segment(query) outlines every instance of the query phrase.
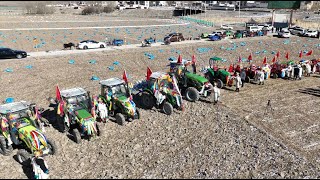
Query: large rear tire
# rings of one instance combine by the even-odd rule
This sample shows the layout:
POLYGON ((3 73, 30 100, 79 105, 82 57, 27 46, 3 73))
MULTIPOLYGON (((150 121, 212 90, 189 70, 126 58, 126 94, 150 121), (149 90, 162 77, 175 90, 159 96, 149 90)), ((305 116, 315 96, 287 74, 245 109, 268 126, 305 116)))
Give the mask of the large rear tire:
POLYGON ((75 127, 72 131, 72 134, 75 142, 78 144, 81 142, 81 136, 79 130, 76 128, 75 127))
POLYGON ((4 156, 8 156, 12 153, 13 149, 11 145, 9 145, 11 146, 7 145, 6 138, 2 135, 0 135, 0 153, 4 155, 4 156))
POLYGON ((102 43, 100 46, 100 48, 104 48, 105 47, 102 43))
POLYGON ((125 123, 125 118, 123 114, 119 113, 117 113, 115 119, 116 117, 116 121, 119 125, 123 126, 125 123))
POLYGON ((155 104, 155 102, 154 97, 149 94, 150 93, 144 92, 143 91, 141 99, 142 105, 144 108, 148 109, 152 109, 155 104))
POLYGON ((31 157, 30 153, 28 152, 24 149, 20 149, 17 153, 17 156, 18 162, 24 166, 29 166, 31 162, 30 156, 31 157))
POLYGON ((173 107, 170 103, 166 102, 163 104, 163 105, 162 109, 165 114, 167 115, 171 115, 173 111, 173 107))
POLYGON ((193 87, 190 87, 186 89, 186 91, 185 96, 188 101, 193 102, 194 102, 199 100, 199 93, 197 89, 193 87))

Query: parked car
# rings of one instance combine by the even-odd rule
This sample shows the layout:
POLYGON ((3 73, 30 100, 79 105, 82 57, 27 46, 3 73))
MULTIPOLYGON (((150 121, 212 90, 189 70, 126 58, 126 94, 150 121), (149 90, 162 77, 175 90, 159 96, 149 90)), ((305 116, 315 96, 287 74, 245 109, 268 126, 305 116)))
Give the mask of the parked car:
POLYGON ((24 51, 19 50, 15 50, 8 48, 0 48, 0 59, 18 58, 19 59, 27 57, 27 53, 24 51))
POLYGON ((164 42, 168 41, 169 39, 170 41, 171 42, 184 41, 185 39, 182 34, 183 33, 172 33, 170 34, 164 38, 164 42))
POLYGON ((234 34, 234 32, 230 30, 226 30, 223 34, 225 36, 233 36, 234 34))
POLYGON ((305 33, 305 29, 304 29, 300 27, 295 27, 291 29, 290 33, 294 35, 301 35, 301 36, 305 33))
POLYGON ((248 32, 245 30, 237 30, 234 35, 235 35, 235 38, 243 38, 249 36, 248 32))
POLYGON ((304 36, 309 37, 317 37, 317 35, 318 31, 316 30, 309 30, 305 32, 304 35, 304 36))
POLYGON ((105 42, 99 42, 92 40, 84 40, 86 41, 81 41, 77 46, 77 48, 82 49, 86 49, 101 48, 105 48, 107 46, 105 42))
POLYGON ((213 41, 221 40, 221 36, 218 34, 210 34, 209 37, 210 40, 213 41))
POLYGON ((247 31, 252 32, 256 32, 260 29, 259 28, 258 26, 248 26, 246 29, 247 31))
POLYGON ((278 32, 278 37, 289 38, 291 35, 290 31, 287 29, 281 29, 283 30, 278 32))
POLYGON ((232 30, 234 28, 228 25, 224 24, 222 26, 221 24, 221 29, 228 30, 232 30))
POLYGON ((224 35, 223 34, 223 32, 221 31, 213 31, 212 34, 209 34, 209 36, 212 35, 217 34, 220 36, 224 35))

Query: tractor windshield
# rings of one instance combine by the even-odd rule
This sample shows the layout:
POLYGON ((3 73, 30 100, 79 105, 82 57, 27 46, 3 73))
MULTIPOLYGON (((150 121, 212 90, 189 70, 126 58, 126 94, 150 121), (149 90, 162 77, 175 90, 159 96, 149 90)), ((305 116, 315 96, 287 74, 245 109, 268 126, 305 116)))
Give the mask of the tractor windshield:
POLYGON ((112 93, 115 97, 126 96, 127 96, 127 89, 124 84, 120 84, 120 85, 115 86, 111 88, 112 92, 112 93))
POLYGON ((14 112, 10 114, 9 115, 8 119, 9 119, 11 124, 15 126, 15 125, 19 125, 19 129, 20 128, 30 125, 29 122, 25 121, 24 117, 25 118, 29 118, 28 113, 27 115, 27 110, 29 109, 22 109, 22 110, 14 112))
POLYGON ((81 95, 70 97, 67 99, 68 104, 71 104, 76 107, 82 106, 80 107, 88 107, 89 102, 87 96, 84 94, 81 95))

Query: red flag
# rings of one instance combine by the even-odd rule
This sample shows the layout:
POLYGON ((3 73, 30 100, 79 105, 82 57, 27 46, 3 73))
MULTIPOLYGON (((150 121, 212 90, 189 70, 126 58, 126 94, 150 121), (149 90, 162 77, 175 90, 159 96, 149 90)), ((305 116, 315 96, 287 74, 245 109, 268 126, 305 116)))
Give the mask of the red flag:
POLYGON ((228 72, 231 72, 232 74, 234 67, 233 69, 233 65, 230 65, 229 68, 228 72))
POLYGON ((302 51, 300 51, 299 56, 299 58, 302 58, 302 51))
POLYGON ((310 50, 306 55, 307 56, 312 55, 313 51, 314 50, 310 50))
POLYGON ((147 68, 147 75, 146 80, 149 80, 152 73, 151 69, 148 67, 147 68))
POLYGON ((285 56, 285 57, 288 61, 289 57, 289 53, 287 52, 285 56))
POLYGON ((277 58, 279 58, 280 54, 279 50, 276 55, 277 58))
POLYGON ((177 64, 182 64, 182 58, 180 54, 179 55, 178 59, 177 64))
POLYGON ((123 80, 127 83, 128 83, 127 74, 126 75, 126 70, 124 70, 123 76, 123 80))
POLYGON ((272 60, 273 63, 277 62, 276 61, 276 56, 274 56, 272 60))
POLYGON ((196 64, 196 58, 194 54, 192 57, 192 64, 196 64))
POLYGON ((60 91, 58 85, 56 87, 56 98, 60 103, 61 99, 61 96, 60 91))
POLYGON ((267 64, 267 59, 268 58, 264 57, 263 64, 267 64))
POLYGON ((252 54, 251 52, 248 58, 249 61, 252 61, 252 54))

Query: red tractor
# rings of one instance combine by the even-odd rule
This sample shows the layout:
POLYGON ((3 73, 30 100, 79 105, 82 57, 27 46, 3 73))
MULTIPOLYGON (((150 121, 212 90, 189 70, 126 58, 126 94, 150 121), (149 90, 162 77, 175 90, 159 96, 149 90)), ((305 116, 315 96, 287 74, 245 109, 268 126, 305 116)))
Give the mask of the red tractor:
POLYGON ((312 69, 315 68, 316 68, 314 72, 319 72, 320 75, 320 58, 318 59, 312 59, 311 61, 311 65, 312 69))
POLYGON ((275 79, 279 77, 284 78, 285 74, 284 75, 283 69, 287 68, 286 65, 287 64, 280 64, 276 63, 276 64, 271 65, 271 72, 270 77, 275 78, 275 79))

